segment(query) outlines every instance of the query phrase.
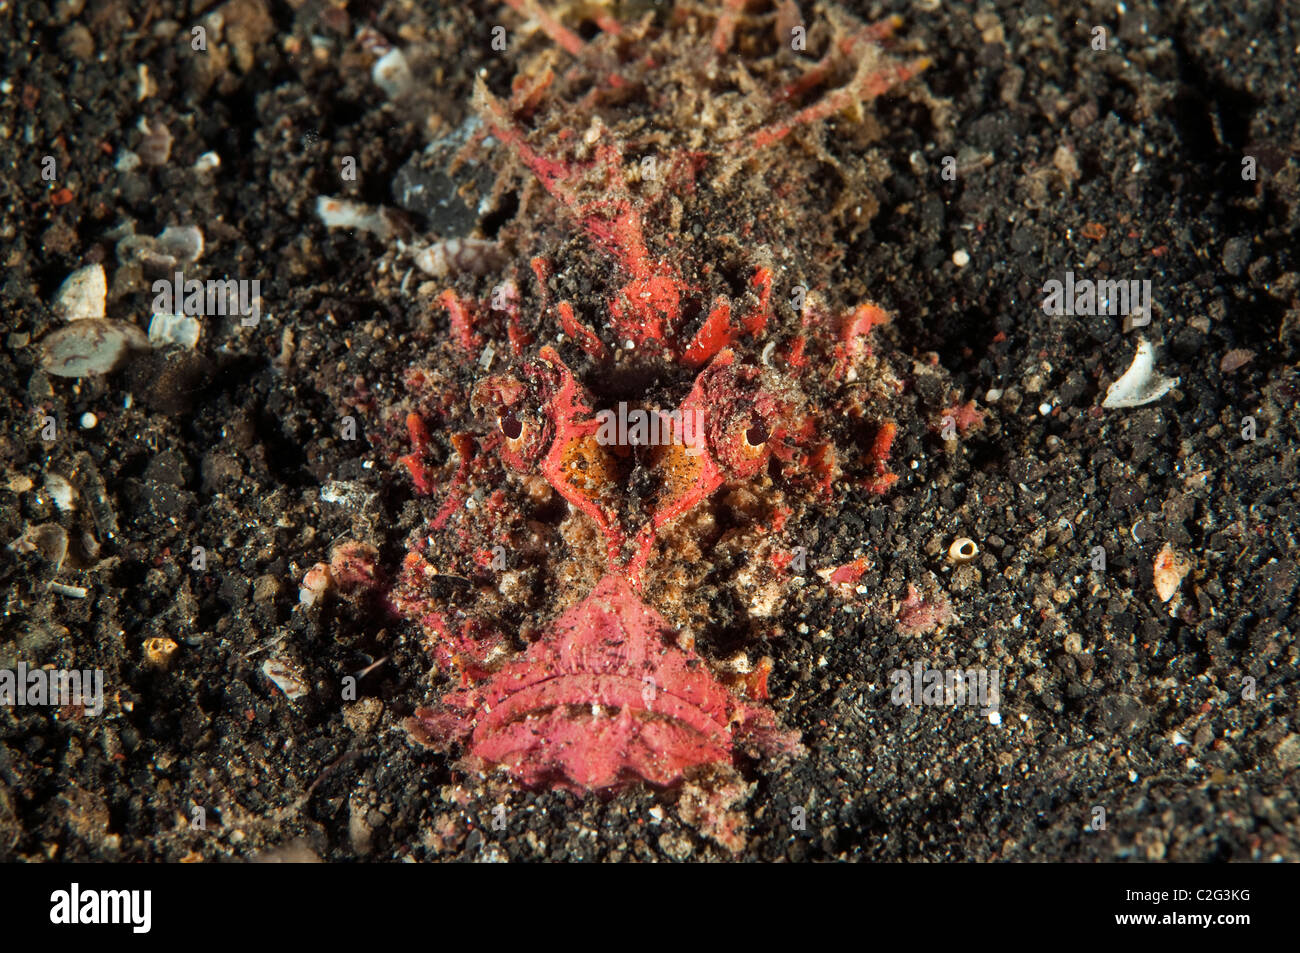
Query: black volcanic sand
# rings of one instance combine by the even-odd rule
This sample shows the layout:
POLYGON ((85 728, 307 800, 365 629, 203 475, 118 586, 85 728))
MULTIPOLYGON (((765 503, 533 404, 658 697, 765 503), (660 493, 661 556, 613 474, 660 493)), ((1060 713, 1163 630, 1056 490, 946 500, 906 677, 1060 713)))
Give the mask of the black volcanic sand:
MULTIPOLYGON (((994 860, 1299 860, 1300 715, 1296 709, 1297 343, 1300 339, 1298 27, 1278 2, 1185 3, 1178 19, 1153 5, 1075 4, 851 4, 865 20, 901 13, 900 49, 935 58, 923 81, 941 109, 912 91, 877 102, 870 158, 842 116, 824 141, 840 163, 882 162, 871 224, 848 244, 833 279, 846 301, 871 297, 895 313, 885 345, 903 355, 918 402, 940 408, 950 385, 988 411, 986 426, 947 446, 922 418, 899 420, 896 487, 883 498, 852 490, 807 533, 810 563, 830 567, 870 553, 865 595, 843 599, 812 580, 775 620, 786 634, 756 647, 774 656, 773 705, 809 746, 807 758, 778 765, 747 764, 750 859, 994 860), (887 673, 913 663, 1000 669, 1001 725, 975 710, 892 706, 887 673), (1065 273, 1152 280, 1153 323, 1126 333, 1118 317, 1044 316, 1040 287, 1065 273), (1101 410, 1104 392, 1130 363, 1140 333, 1157 346, 1157 370, 1180 381, 1164 399, 1136 409, 1101 410), (937 634, 902 635, 887 610, 911 582, 947 591, 958 618, 937 634), (1155 595, 1152 563, 1167 542, 1193 563, 1173 601, 1155 595), (977 541, 979 557, 955 569, 946 551, 960 535, 977 541), (1238 348, 1255 352, 1243 367, 1221 371, 1221 359, 1238 348), (1092 26, 1108 27, 1109 50, 1092 50, 1092 26), (1242 156, 1256 157, 1257 179, 1242 181, 1242 156)), ((430 509, 390 467, 381 410, 399 399, 407 366, 449 361, 445 324, 389 239, 325 228, 314 214, 319 194, 396 207, 392 181, 427 144, 461 125, 477 72, 506 93, 517 56, 491 51, 492 26, 520 27, 520 17, 488 2, 447 10, 377 0, 322 14, 314 3, 230 0, 202 55, 185 38, 217 4, 154 3, 146 21, 125 0, 64 0, 31 14, 21 2, 0 23, 5 346, 0 351, 0 533, 8 544, 39 524, 60 523, 72 539, 61 569, 38 552, 0 549, 0 663, 104 669, 105 713, 0 708, 0 860, 178 860, 280 856, 329 859, 711 859, 729 855, 680 818, 676 793, 636 788, 605 798, 523 791, 455 772, 444 757, 411 745, 400 722, 442 684, 411 625, 350 601, 299 607, 298 582, 343 537, 374 542, 391 573, 430 509), (208 240, 198 275, 261 278, 266 315, 255 329, 214 317, 195 350, 159 349, 102 378, 53 378, 42 371, 40 338, 63 323, 49 305, 66 274, 96 260, 109 268, 109 317, 148 324, 149 282, 116 264, 116 228, 131 221, 140 235, 195 223, 208 240), (407 51, 421 90, 392 104, 369 77, 372 58, 353 34, 366 23, 407 51), (270 657, 299 665, 308 693, 292 702, 261 672, 270 657), (142 116, 170 130, 171 155, 130 169, 124 151, 161 158, 142 116), (60 512, 44 485, 55 473, 76 487, 76 509, 60 512), (143 645, 154 637, 179 644, 169 666, 152 665, 143 645), (360 679, 361 701, 339 703, 339 680, 383 660, 360 679), (340 184, 339 160, 355 156, 360 180, 340 184), (41 181, 42 156, 57 157, 58 182, 41 181), (361 421, 360 439, 342 440, 342 415, 361 421), (84 600, 49 589, 51 580, 89 590, 84 600), (506 830, 492 829, 492 807, 508 804, 506 830), (209 150, 222 158, 210 173, 192 167, 209 150), (45 415, 60 423, 55 441, 40 438, 45 415), (202 545, 207 567, 191 569, 191 548, 202 545)), ((440 223, 406 210, 414 234, 440 223)))

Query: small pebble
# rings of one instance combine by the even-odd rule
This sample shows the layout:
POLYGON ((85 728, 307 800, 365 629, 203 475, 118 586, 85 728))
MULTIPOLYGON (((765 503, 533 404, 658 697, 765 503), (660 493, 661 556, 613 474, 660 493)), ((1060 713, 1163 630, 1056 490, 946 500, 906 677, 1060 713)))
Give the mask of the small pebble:
POLYGON ((63 51, 74 59, 87 60, 94 55, 94 41, 91 33, 84 25, 77 23, 67 28, 60 37, 60 45, 63 51))
POLYGON ((139 328, 125 322, 92 318, 85 318, 74 322, 47 335, 42 341, 43 351, 42 365, 49 374, 65 377, 82 377, 106 374, 120 367, 133 353, 150 349, 148 338, 139 328))
POLYGON ((68 552, 68 535, 65 529, 57 523, 47 523, 29 528, 16 540, 7 547, 12 551, 24 554, 38 553, 42 558, 60 568, 68 552))
POLYGON ((1245 270, 1251 259, 1251 244, 1248 238, 1240 237, 1233 237, 1226 242, 1222 254, 1223 266, 1228 273, 1237 276, 1241 275, 1245 270))
POLYGON ((194 318, 183 315, 164 313, 157 313, 152 316, 148 332, 148 337, 151 344, 159 347, 173 344, 192 349, 196 346, 201 332, 201 323, 194 318))
POLYGON ((98 420, 97 416, 92 412, 87 411, 81 415, 80 422, 82 429, 89 430, 93 429, 97 426, 98 420))
POLYGON ((393 48, 378 59, 372 67, 372 80, 392 99, 399 97, 414 85, 414 79, 408 63, 402 51, 393 48))
POLYGON ((56 293, 53 304, 54 311, 68 321, 103 318, 105 314, 105 304, 107 289, 105 271, 101 264, 96 263, 76 270, 67 277, 56 293))
POLYGON ((1255 356, 1255 352, 1248 349, 1233 349, 1226 353, 1220 360, 1220 372, 1225 373, 1232 373, 1249 363, 1255 356))
POLYGON ((170 666, 171 662, 179 648, 178 644, 170 638, 162 637, 151 637, 144 642, 143 651, 145 661, 150 667, 165 669, 170 666))
POLYGON ((280 593, 283 587, 279 578, 270 574, 264 574, 255 579, 253 590, 253 598, 255 603, 260 604, 272 603, 280 593))
POLYGON ((155 120, 151 122, 142 117, 138 123, 138 127, 143 136, 136 151, 146 164, 157 166, 165 165, 169 159, 173 142, 173 137, 165 123, 155 120))
POLYGON ((960 268, 969 264, 970 258, 969 253, 963 249, 959 249, 953 253, 952 258, 953 264, 960 268))
POLYGON ((193 171, 197 173, 205 173, 217 169, 221 163, 220 157, 216 152, 208 151, 199 156, 193 166, 193 171))
POLYGON ((204 249, 204 239, 201 229, 192 225, 185 226, 168 226, 156 238, 160 251, 183 263, 192 263, 200 258, 204 249))

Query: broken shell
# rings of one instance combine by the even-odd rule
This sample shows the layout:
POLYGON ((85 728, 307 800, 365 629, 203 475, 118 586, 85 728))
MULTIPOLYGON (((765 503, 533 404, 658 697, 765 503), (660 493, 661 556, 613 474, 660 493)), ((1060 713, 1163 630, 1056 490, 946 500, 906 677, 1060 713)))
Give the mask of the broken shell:
POLYGON ((119 261, 123 264, 141 263, 149 265, 157 269, 165 269, 170 263, 158 250, 156 239, 150 236, 130 234, 118 241, 115 247, 115 252, 119 261))
POLYGON ((413 261, 420 270, 434 277, 444 277, 461 273, 484 274, 501 264, 503 259, 499 246, 496 242, 477 239, 450 239, 433 243, 414 254, 413 261))
POLYGON ((1256 355, 1254 351, 1247 349, 1233 349, 1224 354, 1220 361, 1220 371, 1225 374, 1234 372, 1253 360, 1256 355))
POLYGON ((120 367, 133 352, 150 350, 149 342, 144 332, 134 325, 109 319, 88 318, 77 321, 46 336, 43 340, 42 366, 50 374, 63 377, 81 377, 106 374, 120 367))
POLYGON ((1157 555, 1153 567, 1153 580, 1155 588, 1162 602, 1168 602, 1173 596, 1191 567, 1191 562, 1176 553, 1170 544, 1166 543, 1157 555))
POLYGON ((955 564, 963 564, 971 561, 980 553, 977 544, 971 539, 964 536, 955 540, 951 545, 948 552, 948 561, 955 564))
POLYGON ((87 560, 92 561, 96 560, 99 556, 101 548, 99 542, 91 532, 83 532, 80 537, 80 545, 83 557, 87 560))
POLYGON ((262 672, 291 701, 304 697, 308 692, 308 688, 298 667, 292 662, 284 658, 274 658, 266 661, 262 666, 262 672))
POLYGON ((1154 372, 1154 348, 1144 339, 1139 341, 1137 351, 1128 370, 1109 387, 1101 406, 1107 409, 1120 409, 1142 406, 1158 400, 1180 382, 1178 378, 1167 378, 1154 372))
POLYGON ((344 198, 318 196, 316 204, 316 212, 319 219, 329 228, 347 228, 374 233, 382 240, 390 237, 392 230, 388 220, 381 212, 367 205, 344 198))
POLYGON ((9 548, 13 551, 25 554, 38 553, 47 561, 54 564, 57 569, 62 566, 68 550, 68 536, 66 530, 57 523, 47 523, 27 528, 23 535, 10 544, 9 548))
POLYGON ((148 332, 149 341, 156 346, 164 346, 173 344, 192 349, 196 346, 201 332, 201 323, 194 318, 183 315, 164 313, 157 313, 152 316, 148 332))
POLYGON ((71 598, 82 599, 87 597, 88 591, 85 587, 68 585, 51 581, 48 587, 52 592, 71 598))
POLYGON ((309 607, 318 604, 334 587, 334 581, 328 565, 324 563, 317 563, 307 571, 303 579, 299 594, 300 603, 309 607))
POLYGON ((59 474, 50 472, 46 474, 44 483, 45 489, 57 507, 62 512, 70 512, 75 508, 76 490, 66 478, 59 474))
POLYGON ((153 667, 163 669, 169 667, 179 647, 177 643, 170 638, 162 637, 153 637, 146 640, 143 645, 143 652, 146 663, 153 667))
POLYGON ((67 277, 55 294, 53 308, 56 314, 68 321, 104 317, 107 288, 105 272, 101 264, 97 263, 76 270, 67 277))
POLYGON ((117 243, 115 250, 118 259, 125 264, 136 262, 153 271, 164 272, 198 260, 205 247, 201 230, 194 226, 173 226, 167 228, 157 237, 131 234, 124 237, 117 243))
POLYGON ((385 93, 391 99, 396 98, 411 88, 415 83, 408 63, 401 50, 395 48, 388 51, 375 62, 372 68, 372 79, 385 93))
POLYGON ((171 226, 164 229, 157 238, 158 248, 179 262, 190 263, 197 261, 201 256, 205 247, 203 235, 200 229, 195 226, 171 226))
POLYGON ((201 154, 192 167, 194 172, 201 174, 214 170, 220 167, 221 161, 219 154, 212 151, 201 154))
POLYGON ((155 120, 151 122, 141 117, 138 127, 143 136, 136 150, 143 161, 151 165, 158 166, 166 164, 170 156, 173 142, 173 137, 165 123, 155 120))

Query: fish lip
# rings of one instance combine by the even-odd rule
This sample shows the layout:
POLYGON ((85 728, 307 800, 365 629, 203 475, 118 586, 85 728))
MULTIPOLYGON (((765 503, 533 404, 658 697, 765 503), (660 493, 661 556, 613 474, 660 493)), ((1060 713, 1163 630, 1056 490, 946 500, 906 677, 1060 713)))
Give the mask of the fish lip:
POLYGON ((480 720, 474 735, 498 731, 538 713, 550 711, 562 706, 589 706, 594 704, 678 722, 704 737, 721 742, 729 741, 729 723, 694 702, 654 684, 654 692, 647 702, 646 679, 623 673, 595 673, 578 671, 556 674, 533 682, 501 699, 480 720))

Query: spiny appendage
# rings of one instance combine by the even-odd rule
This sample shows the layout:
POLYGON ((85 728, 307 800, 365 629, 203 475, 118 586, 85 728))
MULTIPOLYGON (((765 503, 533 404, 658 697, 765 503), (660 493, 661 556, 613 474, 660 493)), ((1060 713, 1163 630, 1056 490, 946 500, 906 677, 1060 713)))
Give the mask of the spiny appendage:
MULTIPOLYGON (((486 126, 599 246, 617 262, 626 281, 609 302, 610 322, 621 341, 665 347, 677 361, 700 368, 718 351, 736 341, 743 331, 756 334, 767 321, 771 274, 764 268, 755 273, 754 283, 762 296, 761 313, 747 314, 738 325, 731 320, 730 302, 720 295, 691 340, 678 340, 684 300, 693 293, 676 267, 649 252, 641 200, 629 189, 623 162, 629 147, 596 120, 583 136, 587 146, 577 150, 582 157, 547 154, 525 128, 523 119, 538 108, 553 79, 550 70, 519 85, 508 104, 492 95, 480 80, 473 100, 486 126)), ((744 156, 780 142, 800 126, 813 125, 867 101, 920 73, 929 63, 924 59, 904 63, 885 56, 877 44, 891 36, 902 21, 897 17, 872 25, 845 26, 846 15, 837 13, 834 25, 837 35, 822 58, 795 81, 769 94, 768 114, 777 113, 783 103, 793 103, 852 65, 854 77, 813 103, 756 128, 741 138, 742 148, 717 157, 727 168, 745 160, 744 156)), ((535 20, 556 43, 581 59, 593 47, 562 26, 535 0, 511 0, 512 7, 535 20)), ((558 318, 565 332, 593 357, 603 358, 609 353, 591 327, 579 318, 569 302, 557 304, 558 318)), ((748 15, 745 0, 726 0, 717 15, 711 43, 718 56, 726 55, 739 20, 748 15)), ((692 190, 702 157, 686 150, 669 150, 664 164, 670 181, 684 194, 692 190)), ((546 288, 535 260, 534 270, 546 288)))

